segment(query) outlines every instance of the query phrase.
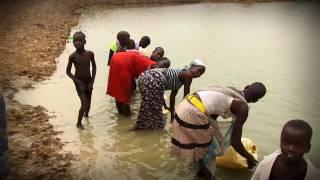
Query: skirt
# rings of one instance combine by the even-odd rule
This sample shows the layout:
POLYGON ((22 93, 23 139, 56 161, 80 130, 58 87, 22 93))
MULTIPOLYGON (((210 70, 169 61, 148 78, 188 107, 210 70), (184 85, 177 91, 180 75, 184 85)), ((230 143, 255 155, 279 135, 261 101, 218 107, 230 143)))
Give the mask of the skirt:
POLYGON ((201 112, 194 106, 185 98, 184 98, 181 103, 177 106, 174 120, 172 126, 172 137, 171 142, 172 144, 170 149, 171 155, 184 160, 191 163, 193 162, 197 162, 203 159, 207 152, 212 142, 213 132, 212 128, 209 124, 208 117, 207 115, 201 112))
POLYGON ((141 98, 141 103, 135 127, 137 129, 164 129, 164 122, 162 114, 163 97, 165 88, 165 84, 166 80, 161 72, 160 72, 155 69, 151 69, 144 72, 139 76, 138 83, 138 87, 139 87, 142 99, 141 98))

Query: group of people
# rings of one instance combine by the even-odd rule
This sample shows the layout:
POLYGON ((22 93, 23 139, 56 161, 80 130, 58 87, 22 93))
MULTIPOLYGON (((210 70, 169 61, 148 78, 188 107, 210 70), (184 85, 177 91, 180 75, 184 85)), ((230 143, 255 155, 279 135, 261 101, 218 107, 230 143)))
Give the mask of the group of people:
MULTIPOLYGON (((141 96, 141 103, 137 119, 133 129, 161 129, 165 126, 161 107, 170 110, 170 119, 172 131, 171 146, 171 154, 176 157, 197 164, 197 175, 206 179, 214 179, 215 169, 215 157, 223 154, 226 148, 231 145, 239 154, 247 159, 249 169, 253 168, 257 162, 251 154, 246 150, 241 142, 242 128, 247 119, 249 111, 248 103, 254 103, 266 95, 266 86, 260 82, 255 82, 245 87, 241 90, 231 87, 212 85, 190 94, 190 87, 193 79, 201 76, 206 70, 204 63, 198 59, 193 60, 188 66, 181 68, 170 68, 170 60, 164 57, 164 49, 158 46, 150 55, 145 48, 151 43, 149 36, 143 36, 138 43, 131 39, 129 33, 121 30, 117 35, 117 39, 111 44, 108 62, 109 70, 107 89, 107 94, 115 98, 115 104, 119 114, 130 116, 130 100, 137 85, 140 90, 141 96), (176 107, 175 98, 182 85, 184 89, 184 98, 176 107), (165 102, 164 90, 171 90, 169 107, 165 102), (224 130, 219 125, 221 120, 224 124, 224 130)), ((257 179, 304 179, 317 177, 318 173, 309 160, 303 155, 311 149, 310 143, 312 134, 312 128, 304 120, 293 120, 286 123, 282 131, 280 147, 282 151, 277 151, 263 160, 258 167, 252 178, 257 179)), ((82 117, 88 115, 90 109, 91 97, 96 71, 96 66, 93 53, 84 49, 86 41, 83 32, 76 32, 73 36, 73 41, 76 51, 70 55, 67 67, 67 74, 73 80, 81 102, 78 117, 77 127, 83 129, 81 122, 82 117), (71 72, 72 63, 76 70, 74 76, 71 72), (89 71, 92 66, 92 73, 89 71)))

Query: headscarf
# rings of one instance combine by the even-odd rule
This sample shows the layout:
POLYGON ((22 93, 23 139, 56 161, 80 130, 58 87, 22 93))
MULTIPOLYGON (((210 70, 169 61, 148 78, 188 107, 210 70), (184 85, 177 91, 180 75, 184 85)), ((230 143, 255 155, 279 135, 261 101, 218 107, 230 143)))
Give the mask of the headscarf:
POLYGON ((205 67, 205 66, 202 60, 198 59, 194 59, 194 60, 190 62, 190 64, 185 67, 190 68, 195 65, 201 66, 205 67))

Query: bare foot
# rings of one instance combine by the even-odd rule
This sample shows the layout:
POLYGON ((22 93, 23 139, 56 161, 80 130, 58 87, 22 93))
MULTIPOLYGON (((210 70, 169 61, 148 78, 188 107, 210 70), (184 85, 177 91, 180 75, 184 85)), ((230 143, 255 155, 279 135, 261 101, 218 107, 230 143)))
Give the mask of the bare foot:
POLYGON ((84 126, 83 128, 82 124, 77 124, 77 128, 81 129, 79 130, 84 130, 84 126))

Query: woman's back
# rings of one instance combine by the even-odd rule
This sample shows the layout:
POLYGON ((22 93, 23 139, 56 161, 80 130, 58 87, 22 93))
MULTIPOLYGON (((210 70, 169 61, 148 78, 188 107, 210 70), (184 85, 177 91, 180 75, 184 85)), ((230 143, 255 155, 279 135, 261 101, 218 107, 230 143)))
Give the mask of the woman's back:
POLYGON ((179 89, 182 85, 183 83, 184 82, 179 79, 179 74, 182 70, 186 70, 183 68, 176 69, 168 68, 166 69, 162 69, 162 72, 166 80, 165 86, 165 90, 170 90, 179 89))

